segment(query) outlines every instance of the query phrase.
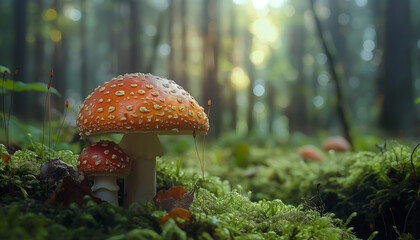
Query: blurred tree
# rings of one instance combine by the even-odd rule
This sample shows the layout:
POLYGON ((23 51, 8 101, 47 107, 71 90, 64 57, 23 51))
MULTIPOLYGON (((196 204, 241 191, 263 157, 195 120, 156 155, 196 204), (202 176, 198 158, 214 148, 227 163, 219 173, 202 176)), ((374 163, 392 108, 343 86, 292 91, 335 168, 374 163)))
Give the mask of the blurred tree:
POLYGON ((130 30, 130 51, 129 49, 130 57, 130 64, 129 68, 127 72, 142 72, 143 68, 141 58, 142 60, 142 45, 140 41, 141 25, 141 20, 138 16, 142 16, 139 11, 139 6, 141 10, 142 1, 138 0, 130 0, 129 3, 130 14, 129 18, 130 30))
POLYGON ((181 48, 182 54, 181 79, 180 77, 181 81, 183 87, 188 91, 190 91, 190 87, 188 69, 188 39, 189 41, 188 35, 188 31, 187 27, 188 23, 188 19, 187 15, 188 11, 187 6, 187 0, 181 0, 181 29, 182 33, 181 48))
MULTIPOLYGON (((151 56, 149 60, 149 64, 147 65, 146 72, 151 73, 153 74, 158 55, 158 47, 161 42, 162 36, 163 38, 164 28, 165 23, 167 20, 167 16, 168 14, 164 11, 162 11, 159 16, 156 28, 158 30, 157 31, 152 41, 152 45, 151 56)), ((167 10, 170 11, 170 9, 167 10)))
MULTIPOLYGON (((230 4, 230 12, 229 23, 230 21, 229 30, 229 43, 227 51, 228 55, 228 60, 231 65, 231 69, 236 66, 238 66, 238 61, 235 56, 235 48, 237 44, 237 31, 236 33, 237 23, 236 19, 237 15, 236 11, 233 1, 230 4)), ((236 125, 238 120, 238 116, 237 95, 236 89, 234 89, 230 81, 231 73, 226 74, 225 85, 229 94, 226 100, 228 107, 228 111, 231 116, 230 129, 236 131, 236 125)))
POLYGON ((181 81, 179 81, 176 75, 176 63, 175 59, 176 39, 175 41, 176 36, 174 28, 177 21, 177 16, 176 12, 179 11, 178 8, 178 0, 172 0, 171 2, 170 0, 169 13, 169 19, 168 34, 170 49, 171 49, 169 54, 168 61, 168 69, 169 75, 168 75, 170 79, 176 79, 178 83, 182 86, 183 86, 181 81))
POLYGON ((289 27, 288 42, 288 48, 289 54, 288 56, 292 65, 297 73, 296 80, 291 85, 292 90, 290 103, 286 109, 285 113, 289 121, 289 130, 292 132, 299 131, 308 134, 311 126, 308 121, 308 108, 307 104, 308 92, 308 87, 305 82, 305 78, 303 66, 303 58, 305 54, 305 48, 306 30, 303 24, 303 18, 305 9, 302 6, 297 9, 297 16, 301 16, 302 19, 289 27))
POLYGON ((209 118, 211 126, 210 131, 217 137, 221 131, 221 111, 222 111, 220 87, 218 81, 218 62, 219 40, 219 25, 218 18, 219 20, 218 12, 219 0, 204 0, 203 5, 203 27, 202 31, 203 37, 203 81, 202 88, 203 92, 202 96, 203 98, 202 103, 207 103, 207 100, 212 99, 212 113, 209 118))
MULTIPOLYGON (((84 0, 80 0, 80 8, 82 16, 80 22, 80 42, 81 50, 80 48, 81 60, 81 76, 80 80, 81 90, 81 96, 85 97, 89 94, 92 89, 91 84, 92 86, 92 81, 88 81, 89 78, 88 73, 88 63, 89 65, 88 56, 88 50, 87 27, 87 19, 88 15, 87 6, 87 2, 84 0)), ((112 37, 111 40, 112 42, 112 37)))
MULTIPOLYGON (((20 71, 19 72, 18 79, 21 81, 27 82, 27 79, 24 77, 28 74, 25 72, 26 68, 26 36, 27 28, 28 6, 28 0, 15 0, 14 3, 14 19, 15 24, 14 29, 15 33, 14 46, 14 54, 13 52, 14 60, 14 68, 20 71)), ((30 111, 22 111, 23 108, 28 110, 31 108, 27 108, 28 103, 31 103, 24 93, 18 93, 14 95, 14 113, 19 116, 26 118, 30 116, 30 111)), ((9 76, 13 76, 11 72, 9 76)), ((15 70, 9 69, 13 72, 15 70)))
MULTIPOLYGON (((66 64, 67 56, 67 47, 66 30, 60 21, 63 15, 62 14, 63 2, 58 0, 54 0, 52 4, 52 9, 56 10, 56 16, 57 16, 53 22, 53 28, 50 34, 54 45, 53 50, 53 64, 54 78, 51 84, 53 86, 64 96, 66 92, 67 88, 66 77, 66 68, 68 65, 66 64)), ((62 113, 64 109, 64 101, 55 95, 51 95, 51 108, 56 108, 62 113)))
POLYGON ((253 42, 253 34, 247 29, 245 30, 244 31, 244 57, 245 67, 248 74, 249 79, 248 94, 248 102, 247 117, 248 135, 249 135, 253 132, 254 128, 254 112, 255 96, 253 90, 255 84, 256 74, 255 67, 250 58, 253 42))
POLYGON ((341 126, 344 137, 349 141, 350 145, 354 146, 353 145, 353 141, 351 133, 351 127, 347 112, 347 108, 346 100, 344 94, 344 89, 340 78, 337 72, 335 60, 327 43, 324 34, 319 17, 315 9, 315 0, 309 0, 312 13, 314 17, 316 29, 318 36, 327 59, 328 68, 335 85, 336 107, 337 114, 340 121, 341 126))
POLYGON ((380 85, 380 90, 383 95, 383 101, 380 122, 383 128, 391 134, 396 135, 402 130, 409 136, 412 129, 414 117, 414 106, 413 85, 411 63, 411 33, 410 8, 410 0, 387 0, 385 40, 384 57, 383 64, 385 73, 380 85))

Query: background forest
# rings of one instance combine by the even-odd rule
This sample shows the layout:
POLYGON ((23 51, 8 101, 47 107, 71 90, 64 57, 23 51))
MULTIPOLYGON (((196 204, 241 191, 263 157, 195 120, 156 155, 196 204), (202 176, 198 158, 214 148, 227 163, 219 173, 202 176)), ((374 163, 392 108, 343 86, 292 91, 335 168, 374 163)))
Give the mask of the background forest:
MULTIPOLYGON (((83 99, 97 86, 117 75, 132 72, 148 72, 173 79, 191 93, 205 107, 208 99, 212 100, 210 136, 214 138, 224 133, 268 139, 278 143, 289 141, 293 136, 302 137, 301 133, 314 136, 341 135, 357 139, 360 134, 384 137, 412 138, 420 135, 419 105, 415 105, 415 99, 420 96, 420 12, 420 2, 405 0, 359 0, 315 1, 315 12, 320 22, 321 33, 317 27, 310 1, 264 0, 235 0, 231 1, 211 0, 196 1, 188 0, 160 1, 142 0, 122 1, 100 0, 89 1, 77 0, 1 0, 0 5, 0 64, 20 71, 15 80, 26 82, 49 82, 49 70, 54 70, 53 86, 63 95, 52 102, 57 114, 63 112, 65 100, 69 100, 72 109, 66 119, 67 124, 74 125, 76 112, 83 99), (329 53, 322 47, 321 35, 329 53), (331 71, 330 55, 335 72, 331 71)), ((22 119, 42 120, 43 95, 34 93, 15 94, 12 113, 22 119)), ((360 138, 353 143, 363 148, 360 138)))

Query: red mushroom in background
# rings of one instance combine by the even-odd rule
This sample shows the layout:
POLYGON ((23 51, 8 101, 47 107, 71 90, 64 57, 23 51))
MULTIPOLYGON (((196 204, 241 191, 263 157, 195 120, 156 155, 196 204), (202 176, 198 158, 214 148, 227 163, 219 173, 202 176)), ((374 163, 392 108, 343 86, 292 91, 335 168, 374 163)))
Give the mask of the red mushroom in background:
POLYGON ((94 184, 92 187, 92 193, 99 198, 105 201, 114 203, 118 206, 118 193, 119 187, 116 183, 117 177, 126 177, 129 173, 131 164, 129 158, 117 144, 111 141, 106 141, 102 140, 102 141, 95 143, 91 146, 85 148, 79 156, 77 164, 79 173, 80 172, 87 176, 94 176, 94 184))
POLYGON ((133 73, 118 76, 98 87, 87 97, 81 107, 77 120, 77 125, 81 136, 86 137, 117 133, 124 134, 119 144, 132 160, 132 170, 125 180, 124 206, 128 206, 134 202, 142 202, 151 201, 156 194, 156 157, 164 154, 157 134, 172 135, 203 135, 207 133, 209 126, 209 122, 204 110, 190 94, 173 81, 149 74, 133 73))
POLYGON ((340 152, 350 151, 351 150, 351 146, 349 142, 344 138, 340 136, 332 136, 334 137, 330 137, 324 141, 323 146, 323 150, 326 151, 332 150, 340 152))
POLYGON ((302 146, 299 150, 299 156, 302 158, 306 160, 321 161, 323 160, 323 157, 321 152, 317 147, 310 145, 304 145, 306 146, 302 146))

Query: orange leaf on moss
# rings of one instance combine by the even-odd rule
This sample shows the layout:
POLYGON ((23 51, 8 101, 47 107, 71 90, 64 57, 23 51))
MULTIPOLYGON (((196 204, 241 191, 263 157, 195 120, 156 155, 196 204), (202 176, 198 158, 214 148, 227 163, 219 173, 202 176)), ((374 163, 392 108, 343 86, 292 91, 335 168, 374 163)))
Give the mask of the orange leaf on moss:
POLYGON ((175 200, 181 199, 184 195, 184 194, 188 192, 186 189, 181 186, 173 186, 168 190, 160 190, 157 194, 157 200, 161 202, 162 201, 166 199, 172 198, 175 200))
POLYGON ((1 157, 4 162, 7 163, 9 162, 10 158, 10 156, 6 154, 2 154, 2 157, 1 157))
POLYGON ((166 215, 161 218, 160 223, 161 225, 165 225, 168 220, 170 219, 174 219, 178 226, 182 228, 184 226, 180 226, 178 222, 175 220, 178 218, 185 220, 187 223, 190 219, 190 215, 191 213, 189 211, 182 208, 174 208, 170 213, 166 215))

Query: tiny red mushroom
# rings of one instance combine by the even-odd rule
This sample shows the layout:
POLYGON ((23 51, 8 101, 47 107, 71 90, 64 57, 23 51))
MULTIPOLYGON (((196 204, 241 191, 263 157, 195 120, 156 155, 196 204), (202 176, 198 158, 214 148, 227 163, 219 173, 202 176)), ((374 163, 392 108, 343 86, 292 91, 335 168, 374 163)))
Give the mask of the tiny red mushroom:
POLYGON ((344 138, 340 136, 332 136, 334 137, 329 137, 328 139, 324 141, 323 146, 323 150, 326 151, 332 150, 340 152, 350 151, 351 150, 351 146, 349 142, 344 138))
POLYGON ((92 193, 99 198, 105 201, 114 203, 118 206, 118 193, 119 187, 116 183, 116 177, 124 177, 129 174, 131 163, 129 158, 117 144, 111 141, 106 141, 102 140, 84 149, 79 156, 77 164, 79 173, 80 172, 87 176, 94 176, 94 184, 92 187, 92 193))
POLYGON ((86 137, 116 133, 123 133, 124 135, 119 144, 132 160, 132 169, 130 175, 126 177, 124 186, 125 192, 124 206, 128 206, 134 202, 142 202, 151 201, 156 194, 156 157, 164 154, 157 134, 170 135, 202 135, 207 133, 209 126, 209 122, 204 110, 190 94, 172 80, 170 80, 149 74, 133 73, 118 76, 98 87, 86 98, 81 107, 77 120, 77 125, 81 136, 86 137))
POLYGON ((306 160, 321 161, 322 161, 323 157, 321 151, 317 148, 315 146, 309 145, 304 145, 306 146, 302 146, 299 150, 299 156, 304 159, 306 160))

